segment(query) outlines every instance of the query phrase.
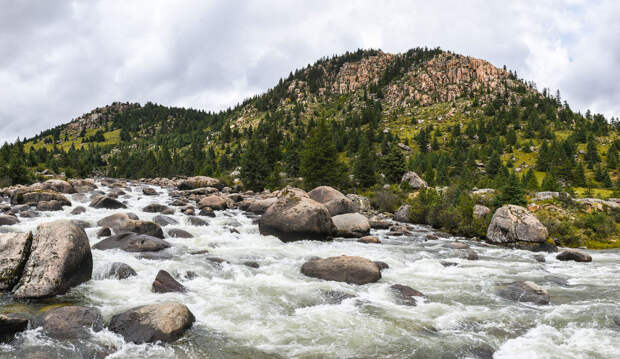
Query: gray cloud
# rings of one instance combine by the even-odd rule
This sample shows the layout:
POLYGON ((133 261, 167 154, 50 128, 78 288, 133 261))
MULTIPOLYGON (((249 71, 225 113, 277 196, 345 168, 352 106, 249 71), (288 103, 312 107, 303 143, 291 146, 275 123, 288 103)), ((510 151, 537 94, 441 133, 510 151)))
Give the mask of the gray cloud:
POLYGON ((620 100, 620 45, 620 26, 616 21, 620 7, 612 2, 571 0, 548 2, 525 1, 514 3, 479 1, 336 1, 174 1, 119 1, 77 1, 17 1, 4 4, 0 16, 0 141, 32 135, 114 101, 154 102, 214 110, 231 106, 274 85, 280 77, 319 58, 359 48, 378 48, 392 52, 401 52, 416 46, 435 46, 491 61, 497 66, 506 65, 541 87, 558 88, 573 107, 618 116, 620 100))

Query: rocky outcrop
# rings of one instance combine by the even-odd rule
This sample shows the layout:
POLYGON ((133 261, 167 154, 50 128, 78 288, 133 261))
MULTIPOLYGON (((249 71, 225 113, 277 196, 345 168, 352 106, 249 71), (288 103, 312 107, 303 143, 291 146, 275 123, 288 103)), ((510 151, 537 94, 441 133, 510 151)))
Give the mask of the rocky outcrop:
POLYGON ((152 284, 152 291, 157 293, 161 293, 178 292, 183 293, 187 291, 185 287, 171 276, 168 272, 164 270, 160 270, 157 274, 156 278, 152 284))
POLYGON ((344 237, 353 238, 358 238, 363 237, 369 234, 370 230, 370 225, 368 219, 364 215, 357 213, 346 213, 348 214, 343 214, 332 217, 332 220, 337 230, 337 235, 344 237))
POLYGON ((66 293, 71 288, 91 279, 92 274, 93 262, 88 239, 84 230, 70 221, 60 220, 39 225, 32 241, 31 253, 26 263, 21 279, 13 290, 15 298, 43 298, 66 293))
POLYGON ((21 277, 23 269, 31 251, 32 237, 32 233, 0 233, 0 291, 4 291, 11 290, 21 277))
POLYGON ((533 215, 528 210, 523 207, 514 205, 505 205, 498 209, 493 216, 487 231, 487 237, 491 242, 499 244, 519 242, 533 242, 538 243, 546 241, 548 234, 546 227, 533 215))
POLYGON ((354 256, 340 256, 336 257, 331 257, 323 259, 313 259, 303 264, 300 270, 304 275, 325 280, 344 282, 351 284, 364 284, 376 282, 381 278, 381 274, 380 269, 377 264, 365 258, 354 256))
POLYGON ((354 205, 352 201, 337 190, 329 186, 320 186, 307 193, 309 198, 324 205, 328 210, 331 216, 335 216, 341 214, 350 213, 354 212, 354 205))
POLYGON ((42 315, 40 320, 43 331, 46 335, 56 339, 81 339, 90 337, 90 330, 97 332, 103 329, 104 323, 103 317, 99 310, 95 308, 80 306, 64 306, 50 309, 42 315))
POLYGON ((406 223, 410 223, 410 219, 409 216, 411 209, 411 205, 402 205, 394 214, 394 215, 393 219, 398 222, 406 223))
POLYGON ((99 196, 95 198, 94 198, 89 205, 91 207, 96 208, 115 209, 126 208, 126 205, 115 199, 107 196, 99 196))
POLYGON ((148 235, 132 233, 123 233, 106 238, 93 245, 93 248, 101 250, 118 249, 129 252, 148 252, 159 251, 170 247, 170 244, 166 241, 162 239, 148 235))
POLYGON ((153 343, 158 341, 167 342, 172 342, 182 336, 184 332, 192 326, 195 321, 195 317, 185 305, 173 302, 167 302, 163 303, 147 305, 135 308, 113 316, 108 326, 110 330, 123 336, 126 341, 137 343, 153 343))
POLYGON ((501 289, 498 293, 501 297, 512 300, 522 302, 529 302, 541 305, 549 304, 550 301, 550 297, 548 293, 545 289, 530 281, 519 281, 510 284, 501 289))
POLYGON ((262 235, 274 235, 285 241, 304 239, 316 239, 323 240, 335 234, 336 229, 328 210, 325 206, 311 199, 303 190, 287 187, 281 191, 276 202, 268 208, 259 221, 259 229, 262 235))
POLYGON ((592 260, 592 257, 588 254, 584 252, 574 249, 566 249, 559 253, 556 257, 557 260, 564 261, 589 262, 593 261, 592 260))
POLYGON ((412 189, 416 190, 427 187, 428 186, 427 182, 422 179, 417 173, 411 171, 404 173, 401 179, 401 184, 405 183, 412 189))

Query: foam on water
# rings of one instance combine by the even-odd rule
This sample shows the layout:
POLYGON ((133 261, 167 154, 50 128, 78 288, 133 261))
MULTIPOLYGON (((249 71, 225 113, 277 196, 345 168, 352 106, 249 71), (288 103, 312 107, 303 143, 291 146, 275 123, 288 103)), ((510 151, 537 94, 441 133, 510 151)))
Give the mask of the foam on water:
MULTIPOLYGON (((58 356, 71 357, 76 353, 106 352, 112 358, 201 358, 208 357, 231 358, 287 357, 304 358, 375 358, 481 357, 495 350, 494 358, 620 358, 620 329, 613 322, 613 316, 620 315, 620 251, 591 252, 593 263, 558 262, 553 254, 545 255, 547 263, 536 263, 531 252, 485 246, 475 242, 465 241, 481 256, 477 262, 464 259, 461 252, 443 246, 454 238, 424 241, 431 229, 416 225, 413 236, 391 238, 383 231, 372 231, 382 240, 382 244, 362 244, 352 240, 338 240, 331 242, 304 241, 284 243, 273 237, 261 236, 254 221, 238 210, 229 210, 207 219, 210 225, 199 227, 188 224, 186 216, 178 212, 170 216, 180 223, 163 229, 180 228, 193 234, 195 238, 165 238, 174 246, 166 251, 173 257, 166 260, 138 259, 136 254, 115 250, 93 250, 94 278, 51 302, 71 302, 98 307, 107 320, 114 314, 136 306, 171 300, 186 304, 197 318, 196 324, 183 338, 170 345, 130 344, 117 335, 106 330, 93 334, 89 340, 63 342, 48 338, 37 329, 21 333, 13 344, 0 346, 0 356, 21 357, 31 349, 54 347, 58 356), (360 286, 308 278, 299 273, 301 265, 312 256, 328 257, 342 254, 355 255, 386 262, 390 268, 382 272, 382 280, 377 283, 360 286), (549 290, 552 304, 543 306, 511 302, 496 295, 498 285, 517 280, 532 280, 549 290), (160 269, 167 270, 189 289, 188 294, 174 293, 158 294, 151 291, 152 282, 160 269), (415 306, 399 305, 388 287, 396 283, 411 286, 427 296, 415 306), (139 275, 124 280, 104 279, 102 275, 112 262, 123 262, 134 268, 139 275), (330 290, 355 296, 331 305, 325 295, 330 290), (228 262, 218 264, 208 261, 207 256, 220 257, 228 262), (250 268, 241 263, 249 260, 259 262, 260 268, 250 268), (459 264, 445 268, 440 262, 445 260, 459 264), (211 253, 194 255, 189 252, 207 249, 211 253), (187 279, 187 272, 195 272, 196 278, 187 279), (233 226, 241 233, 230 233, 233 226)), ((116 212, 131 212, 148 221, 158 214, 142 212, 142 208, 151 203, 169 204, 172 200, 163 189, 160 196, 142 196, 138 186, 127 195, 128 208, 124 210, 87 209, 84 214, 70 215, 71 207, 59 212, 44 212, 42 217, 26 219, 11 228, 17 231, 35 230, 38 224, 55 219, 74 218, 96 223, 99 219, 116 212)), ((86 229, 91 245, 99 241, 94 227, 86 229)), ((74 201, 74 206, 86 204, 74 201)))

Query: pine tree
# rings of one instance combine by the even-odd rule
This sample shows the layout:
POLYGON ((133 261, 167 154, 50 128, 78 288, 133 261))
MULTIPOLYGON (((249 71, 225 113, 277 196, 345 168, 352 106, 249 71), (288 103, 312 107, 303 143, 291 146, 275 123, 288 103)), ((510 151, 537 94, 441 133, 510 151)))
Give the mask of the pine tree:
POLYGON ((500 170, 500 168, 503 165, 499 154, 497 151, 493 151, 485 167, 486 173, 490 175, 490 176, 494 176, 497 175, 500 170))
POLYGON ((523 177, 522 180, 522 186, 527 189, 530 190, 535 191, 539 189, 539 185, 534 170, 530 168, 523 177))
POLYGON ((362 138, 359 148, 358 156, 354 165, 353 173, 355 178, 362 188, 368 188, 376 183, 375 162, 369 139, 365 138, 362 138))
POLYGON ((575 168, 573 176, 573 182, 575 186, 584 187, 586 186, 586 182, 585 171, 583 164, 580 162, 575 168))
POLYGON ((561 187, 551 172, 547 172, 544 177, 542 183, 541 189, 544 191, 560 191, 561 187))
POLYGON ((266 156, 266 146, 263 141, 253 136, 248 143, 247 148, 242 157, 241 162, 241 179, 245 187, 255 191, 262 191, 266 184, 271 171, 266 156))
POLYGON ((601 160, 600 159, 593 136, 590 136, 587 143, 587 148, 586 153, 584 158, 587 164, 589 169, 593 169, 595 164, 599 162, 601 160))
POLYGON ((309 189, 322 185, 338 186, 344 182, 344 176, 345 172, 343 164, 339 161, 336 147, 329 127, 325 119, 320 119, 317 125, 311 130, 309 135, 304 144, 304 148, 301 154, 300 169, 300 173, 304 180, 305 187, 309 189))
POLYGON ((508 204, 523 205, 527 204, 522 186, 518 176, 513 172, 509 174, 509 175, 505 184, 501 189, 499 194, 498 199, 501 204, 508 204))
POLYGON ((392 143, 386 156, 382 160, 382 170, 386 177, 386 180, 390 183, 399 183, 402 177, 406 170, 405 167, 405 159, 400 148, 394 143, 392 143))
POLYGON ((609 148, 607 155, 607 168, 610 169, 617 169, 618 167, 618 154, 616 149, 613 146, 609 148))

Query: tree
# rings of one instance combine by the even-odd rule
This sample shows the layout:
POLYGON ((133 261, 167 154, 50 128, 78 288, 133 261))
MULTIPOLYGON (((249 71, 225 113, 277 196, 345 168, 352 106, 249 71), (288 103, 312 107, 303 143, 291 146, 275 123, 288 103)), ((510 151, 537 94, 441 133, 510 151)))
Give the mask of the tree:
POLYGON ((499 194, 498 199, 501 205, 505 204, 526 205, 527 203, 525 198, 523 189, 519 178, 513 171, 508 177, 506 183, 501 189, 499 194))
POLYGON ((389 148, 387 155, 383 157, 382 164, 382 170, 386 177, 386 180, 391 183, 399 183, 402 177, 406 170, 405 167, 405 160, 401 150, 394 141, 392 144, 389 148))
POLYGON ((368 188, 376 183, 375 161, 371 147, 370 140, 364 136, 361 141, 357 158, 353 170, 354 177, 362 188, 368 188))
POLYGON ((584 158, 587 164, 589 169, 593 169, 595 164, 599 162, 600 161, 600 157, 597 150, 596 145, 594 141, 594 137, 590 136, 587 143, 587 148, 586 153, 584 158))
POLYGON ((255 191, 262 191, 264 188, 271 171, 266 156, 267 151, 265 143, 256 137, 253 137, 249 140, 247 148, 241 160, 241 179, 245 187, 255 191))
POLYGON ((581 187, 585 187, 586 186, 586 182, 585 171, 583 164, 580 162, 577 167, 576 166, 574 172, 573 177, 573 181, 574 185, 581 187))
POLYGON ((560 191, 561 187, 551 172, 547 172, 544 177, 542 183, 541 189, 544 191, 560 191))
POLYGON ((318 123, 311 131, 304 144, 304 148, 301 154, 300 169, 300 173, 304 180, 305 187, 309 189, 322 185, 338 186, 344 182, 344 177, 345 173, 344 166, 339 160, 337 150, 329 127, 326 120, 321 118, 318 123))
POLYGON ((539 186, 534 170, 530 168, 523 177, 522 180, 522 186, 527 189, 530 190, 534 191, 538 190, 539 186))
POLYGON ((609 148, 607 155, 607 168, 612 169, 617 169, 618 165, 618 154, 616 149, 613 146, 609 148))
POLYGON ((499 154, 497 151, 493 151, 485 167, 486 173, 490 175, 490 176, 494 176, 499 172, 501 167, 502 167, 502 162, 499 154))

